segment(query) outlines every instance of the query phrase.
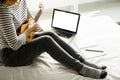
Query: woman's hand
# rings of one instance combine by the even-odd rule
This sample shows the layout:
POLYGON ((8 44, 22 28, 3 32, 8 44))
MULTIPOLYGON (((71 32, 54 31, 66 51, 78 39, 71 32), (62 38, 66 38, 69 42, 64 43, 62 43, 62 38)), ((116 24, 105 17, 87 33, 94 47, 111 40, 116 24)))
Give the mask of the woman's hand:
POLYGON ((43 11, 44 9, 44 5, 41 1, 39 4, 39 8, 43 11))
POLYGON ((37 29, 38 31, 39 25, 38 23, 35 23, 31 24, 28 26, 29 30, 30 28, 32 32, 35 31, 36 33, 37 29))
POLYGON ((32 24, 31 22, 29 26, 28 24, 28 28, 22 33, 26 36, 26 39, 30 34, 32 32, 36 32, 38 29, 39 25, 37 23, 33 22, 32 24))
POLYGON ((35 20, 33 20, 28 24, 30 25, 37 26, 37 32, 39 32, 43 31, 43 30, 38 23, 35 22, 35 20))
POLYGON ((41 32, 44 31, 38 24, 38 27, 37 32, 41 32))

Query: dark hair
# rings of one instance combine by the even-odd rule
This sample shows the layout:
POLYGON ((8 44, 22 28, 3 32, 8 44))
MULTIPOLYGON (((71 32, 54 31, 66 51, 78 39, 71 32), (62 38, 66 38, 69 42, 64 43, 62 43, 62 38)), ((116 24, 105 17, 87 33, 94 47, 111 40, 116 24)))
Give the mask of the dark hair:
POLYGON ((0 0, 0 2, 4 3, 6 1, 4 0, 0 0))

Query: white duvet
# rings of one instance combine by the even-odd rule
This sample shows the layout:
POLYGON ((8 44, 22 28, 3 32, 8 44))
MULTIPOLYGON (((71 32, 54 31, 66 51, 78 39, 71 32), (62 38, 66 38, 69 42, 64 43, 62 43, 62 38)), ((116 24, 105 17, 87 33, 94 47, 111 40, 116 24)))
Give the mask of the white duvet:
MULTIPOLYGON (((45 53, 40 56, 40 57, 35 60, 34 64, 33 64, 29 66, 17 67, 7 67, 1 66, 0 69, 0 80, 93 80, 95 79, 89 78, 87 78, 77 74, 77 73, 70 69, 69 69, 66 67, 55 61, 46 53, 45 53)), ((107 66, 108 76, 103 80, 120 80, 120 62, 119 64, 120 58, 120 54, 119 56, 117 55, 111 55, 113 56, 108 55, 108 56, 102 58, 98 58, 95 60, 94 61, 92 60, 90 61, 98 64, 100 64, 98 65, 102 64, 107 66)))
MULTIPOLYGON (((51 58, 47 53, 44 53, 37 58, 36 58, 33 64, 28 66, 18 67, 10 67, 0 66, 0 80, 93 80, 95 79, 89 78, 87 78, 77 74, 76 72, 68 68, 56 61, 51 58)), ((108 54, 105 56, 99 57, 92 59, 87 60, 98 65, 106 65, 107 67, 108 76, 103 80, 120 80, 120 27, 113 22, 111 18, 107 17, 100 17, 98 18, 91 19, 87 21, 89 23, 86 25, 83 21, 82 25, 86 26, 88 25, 92 24, 91 25, 101 24, 102 27, 107 27, 105 28, 100 28, 101 31, 100 32, 96 32, 96 34, 92 33, 97 29, 99 28, 94 28, 93 32, 92 30, 91 32, 90 29, 88 29, 91 34, 91 38, 93 37, 97 39, 99 43, 105 47, 108 51, 108 54), (101 29, 108 29, 108 32, 107 32, 101 29), (101 34, 105 33, 102 36, 101 34), (95 21, 95 23, 92 22, 95 21), (101 37, 100 36, 98 37, 99 34, 101 37), (106 24, 105 22, 106 20, 106 24), (91 20, 91 23, 90 22, 91 20)), ((82 32, 80 33, 84 33, 85 36, 89 34, 88 31, 86 32, 82 32)), ((84 35, 82 34, 78 35, 81 37, 84 35)), ((99 25, 98 27, 100 27, 99 25)), ((82 27, 81 28, 82 30, 82 27)))

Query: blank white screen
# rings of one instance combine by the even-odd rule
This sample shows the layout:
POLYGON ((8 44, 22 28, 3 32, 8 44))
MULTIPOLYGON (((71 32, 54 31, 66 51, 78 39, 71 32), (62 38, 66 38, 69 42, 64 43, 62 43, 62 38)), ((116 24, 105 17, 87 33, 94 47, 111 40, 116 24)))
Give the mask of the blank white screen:
POLYGON ((68 30, 69 31, 76 32, 77 25, 78 21, 79 15, 75 14, 73 14, 65 12, 59 11, 55 11, 54 15, 53 26, 61 29, 68 30))

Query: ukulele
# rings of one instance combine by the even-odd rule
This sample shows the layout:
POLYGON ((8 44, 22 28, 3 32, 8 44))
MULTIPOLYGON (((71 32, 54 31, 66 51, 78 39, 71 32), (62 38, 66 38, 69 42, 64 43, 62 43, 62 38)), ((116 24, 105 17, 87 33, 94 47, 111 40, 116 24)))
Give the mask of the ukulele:
MULTIPOLYGON (((38 21, 40 16, 42 13, 44 7, 43 4, 40 4, 39 8, 40 8, 36 15, 34 19, 32 18, 30 18, 23 24, 19 30, 17 30, 17 33, 18 35, 24 32, 28 27, 30 23, 34 21, 35 22, 37 22, 38 21)), ((34 37, 35 36, 35 32, 31 32, 29 36, 27 37, 26 42, 30 42, 34 37)), ((44 31, 41 29, 39 30, 37 31, 44 31)))

